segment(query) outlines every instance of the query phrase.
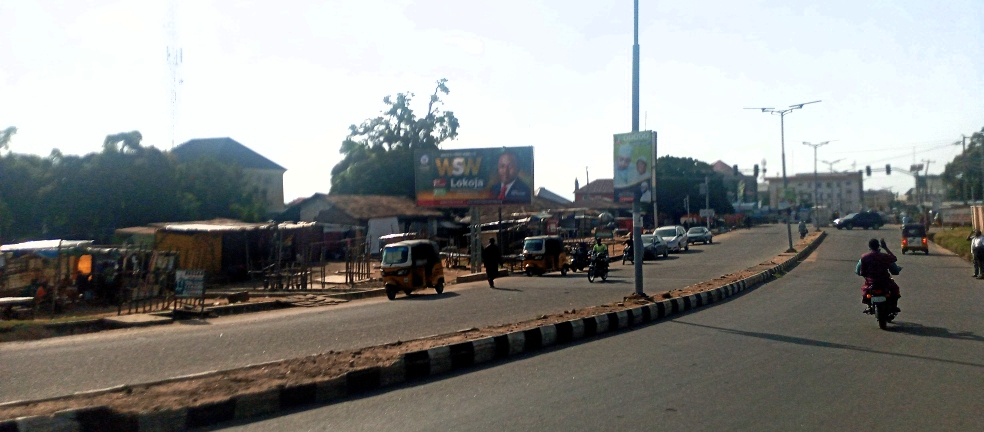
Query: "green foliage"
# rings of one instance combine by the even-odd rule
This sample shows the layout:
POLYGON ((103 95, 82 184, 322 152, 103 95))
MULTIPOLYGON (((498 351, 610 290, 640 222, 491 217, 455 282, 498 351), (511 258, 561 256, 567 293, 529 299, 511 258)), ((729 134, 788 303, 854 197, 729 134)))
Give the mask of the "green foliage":
POLYGON ((932 240, 938 245, 968 260, 972 260, 972 254, 970 248, 970 242, 967 238, 971 232, 971 228, 967 227, 960 227, 950 230, 944 230, 932 233, 932 240))
POLYGON ((155 148, 141 146, 141 133, 134 131, 106 136, 102 152, 79 156, 66 156, 55 148, 47 158, 31 155, 9 154, 0 159, 0 229, 4 242, 42 238, 69 238, 108 241, 116 229, 156 222, 181 221, 217 218, 234 218, 250 221, 262 220, 264 216, 263 201, 256 191, 248 190, 242 168, 212 159, 206 159, 179 164, 170 155, 155 148))
POLYGON ((971 137, 965 151, 946 164, 942 177, 945 183, 951 186, 947 190, 947 199, 960 199, 973 196, 979 199, 984 195, 982 188, 982 166, 984 166, 984 128, 979 132, 974 133, 971 137))
POLYGON ((7 148, 9 144, 9 142, 12 137, 17 131, 16 127, 12 126, 0 131, 0 150, 7 148))
POLYGON ((416 116, 410 106, 414 93, 399 93, 395 98, 387 96, 382 100, 388 107, 380 116, 367 120, 358 126, 352 125, 348 136, 343 142, 339 152, 345 156, 331 171, 331 194, 374 194, 414 197, 413 152, 417 149, 437 149, 442 142, 456 138, 459 123, 453 112, 441 110, 440 94, 449 94, 445 78, 437 81, 434 93, 430 96, 426 115, 420 118, 416 116))
POLYGON ((656 189, 658 206, 661 215, 666 215, 673 219, 677 220, 687 212, 684 203, 685 196, 690 195, 690 211, 695 214, 704 206, 705 201, 704 196, 700 194, 700 187, 704 182, 705 176, 709 176, 710 204, 717 214, 733 213, 734 209, 728 200, 726 190, 722 182, 722 176, 714 171, 709 164, 695 159, 664 156, 657 159, 656 189))

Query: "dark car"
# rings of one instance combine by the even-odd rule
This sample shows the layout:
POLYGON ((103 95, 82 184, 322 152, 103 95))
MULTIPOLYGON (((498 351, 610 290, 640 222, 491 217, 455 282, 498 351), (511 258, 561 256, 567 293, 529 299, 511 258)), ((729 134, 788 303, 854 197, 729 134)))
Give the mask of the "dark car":
POLYGON ((668 247, 661 237, 650 234, 642 234, 642 241, 645 246, 643 251, 644 255, 644 260, 649 259, 655 259, 661 256, 665 259, 668 255, 668 247))
POLYGON ((886 223, 877 212, 859 212, 857 213, 852 213, 840 218, 834 220, 834 226, 838 229, 846 229, 850 230, 856 227, 867 229, 878 229, 886 223))
POLYGON ((706 244, 713 243, 713 233, 705 227, 693 227, 688 230, 687 234, 689 239, 689 242, 693 244, 699 242, 706 244))

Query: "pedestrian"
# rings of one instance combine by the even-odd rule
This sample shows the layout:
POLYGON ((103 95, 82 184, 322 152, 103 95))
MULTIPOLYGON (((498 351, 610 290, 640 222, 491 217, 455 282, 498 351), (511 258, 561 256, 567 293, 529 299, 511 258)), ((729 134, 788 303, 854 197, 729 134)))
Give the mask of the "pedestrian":
POLYGON ((501 252, 499 248, 496 244, 494 238, 489 240, 489 245, 482 249, 481 257, 486 271, 489 287, 494 288, 494 280, 497 275, 498 268, 502 261, 501 252))
POLYGON ((980 230, 974 230, 972 234, 968 238, 971 242, 971 250, 973 258, 974 268, 974 277, 980 279, 984 279, 984 237, 982 235, 980 230))

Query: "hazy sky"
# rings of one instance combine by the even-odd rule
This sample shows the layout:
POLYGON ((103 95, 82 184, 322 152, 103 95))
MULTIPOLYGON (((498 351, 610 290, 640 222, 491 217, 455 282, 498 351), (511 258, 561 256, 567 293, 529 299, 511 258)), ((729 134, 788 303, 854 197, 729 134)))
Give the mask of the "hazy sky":
MULTIPOLYGON (((330 190, 329 174, 348 126, 379 114, 384 95, 414 91, 421 112, 437 78, 447 78, 451 91, 444 106, 461 119, 460 137, 444 148, 534 145, 536 161, 535 184, 572 198, 575 177, 584 185, 586 167, 592 179, 612 177, 612 135, 631 129, 632 1, 502 0, 496 2, 381 0, 337 1, 153 0, 4 0, 0 2, 0 127, 18 126, 11 151, 47 155, 54 149, 77 155, 98 151, 107 133, 141 130, 145 144, 168 150, 171 145, 168 67, 166 61, 168 5, 173 3, 178 46, 183 50, 175 140, 229 136, 285 167, 285 200, 330 190)), ((837 140, 820 149, 819 160, 842 160, 834 169, 893 166, 906 168, 915 160, 930 159, 929 172, 936 173, 961 150, 954 142, 984 126, 984 1, 660 1, 640 0, 641 106, 643 127, 659 131, 659 155, 689 156, 711 163, 719 159, 747 170, 766 159, 769 176, 781 172, 779 118, 742 107, 780 107, 822 99, 786 117, 787 172, 813 172, 812 150, 801 143, 837 140)), ((913 186, 911 176, 875 174, 865 188, 891 187, 900 193, 913 186)))

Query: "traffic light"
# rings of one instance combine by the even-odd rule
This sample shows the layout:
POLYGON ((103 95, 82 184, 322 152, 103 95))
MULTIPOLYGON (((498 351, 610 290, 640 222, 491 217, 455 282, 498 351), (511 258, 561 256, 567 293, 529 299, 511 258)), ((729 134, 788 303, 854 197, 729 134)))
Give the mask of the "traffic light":
POLYGON ((760 169, 758 164, 755 164, 753 170, 754 177, 757 178, 759 175, 759 171, 760 169))
POLYGON ((885 171, 886 171, 886 175, 890 175, 891 173, 891 168, 890 164, 886 164, 885 171))
POLYGON ((739 172, 738 165, 733 165, 733 175, 735 176, 739 176, 739 172))
POLYGON ((870 177, 871 175, 871 168, 870 166, 866 166, 865 171, 866 175, 870 177))

